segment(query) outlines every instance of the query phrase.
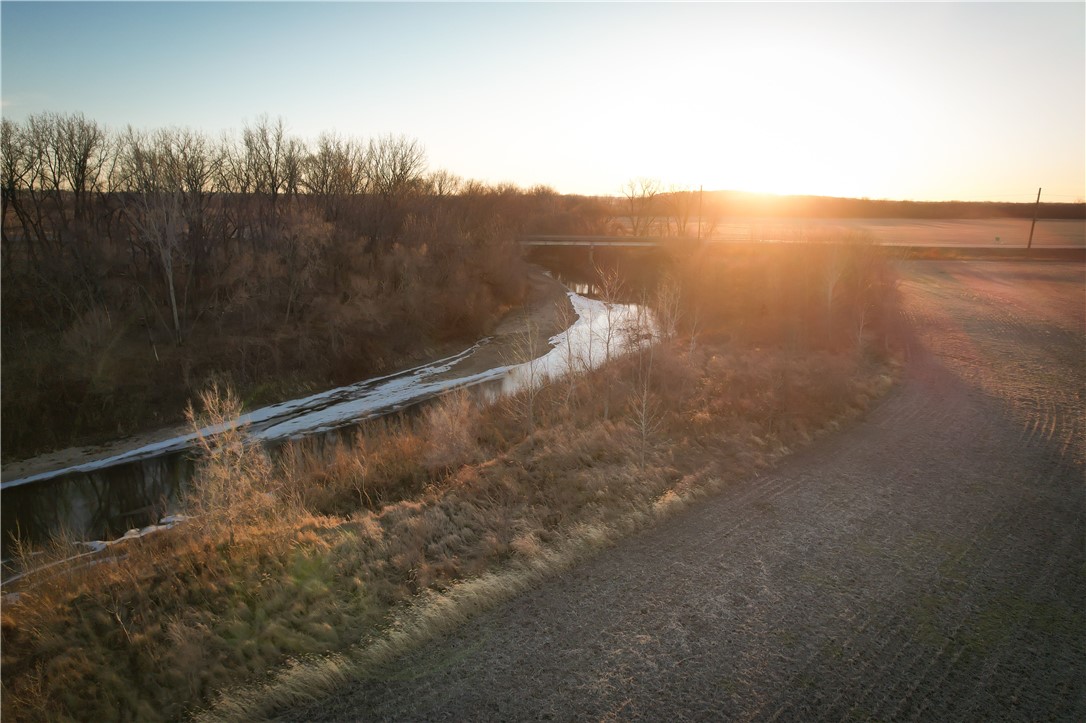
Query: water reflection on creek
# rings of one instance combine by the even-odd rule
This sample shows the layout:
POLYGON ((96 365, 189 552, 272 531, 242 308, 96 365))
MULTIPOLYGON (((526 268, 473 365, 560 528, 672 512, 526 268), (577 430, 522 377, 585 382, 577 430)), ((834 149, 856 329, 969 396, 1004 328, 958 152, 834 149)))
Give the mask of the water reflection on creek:
MULTIPOLYGON (((320 443, 352 434, 359 422, 388 414, 413 410, 451 390, 465 387, 487 402, 572 369, 594 367, 642 340, 652 327, 643 308, 632 304, 607 304, 573 292, 569 298, 578 317, 574 325, 550 339, 551 349, 544 355, 522 363, 499 366, 471 374, 457 373, 457 368, 491 340, 484 340, 460 354, 420 367, 249 412, 235 421, 250 439, 273 449, 290 440, 304 438, 320 443)), ((81 539, 111 539, 134 527, 148 525, 175 511, 181 491, 194 472, 192 449, 196 434, 188 434, 147 445, 112 457, 3 482, 1 508, 4 557, 13 535, 38 542, 62 527, 81 539)), ((594 291, 584 283, 571 282, 575 290, 594 291)), ((221 428, 209 427, 201 432, 212 436, 221 428)))

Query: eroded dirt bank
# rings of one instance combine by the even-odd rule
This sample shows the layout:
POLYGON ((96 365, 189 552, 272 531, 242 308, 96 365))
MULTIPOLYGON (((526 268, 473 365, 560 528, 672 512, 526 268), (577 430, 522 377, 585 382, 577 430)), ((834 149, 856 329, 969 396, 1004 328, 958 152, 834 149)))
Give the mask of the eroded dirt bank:
POLYGON ((904 266, 904 306, 913 330, 905 381, 869 418, 787 460, 774 473, 736 486, 695 510, 630 540, 559 578, 475 620, 454 635, 418 650, 386 672, 290 716, 298 720, 410 719, 414 720, 655 719, 1086 719, 1086 467, 1085 273, 1081 264, 1002 262, 913 262, 904 266))

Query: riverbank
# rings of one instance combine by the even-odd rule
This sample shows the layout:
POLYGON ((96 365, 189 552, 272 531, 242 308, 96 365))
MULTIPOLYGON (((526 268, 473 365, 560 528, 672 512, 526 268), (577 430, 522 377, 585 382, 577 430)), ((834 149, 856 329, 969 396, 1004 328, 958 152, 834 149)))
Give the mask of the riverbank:
MULTIPOLYGON (((486 344, 478 347, 465 359, 457 363, 452 375, 466 377, 509 362, 520 337, 530 328, 538 330, 534 336, 536 356, 544 351, 548 339, 562 330, 567 322, 571 323, 570 307, 564 287, 538 267, 530 273, 525 305, 505 311, 486 344)), ((116 459, 119 463, 139 458, 139 450, 149 450, 149 454, 167 447, 178 447, 172 441, 191 437, 192 430, 185 423, 143 431, 105 444, 76 446, 40 455, 24 460, 5 463, 0 470, 0 478, 6 484, 62 470, 94 465, 116 459)), ((413 369, 425 368, 466 350, 462 347, 447 343, 414 360, 413 369)))
MULTIPOLYGON (((273 461, 258 447, 227 435, 206 449, 188 508, 194 516, 175 528, 113 546, 89 564, 50 567, 5 589, 3 613, 3 716, 34 721, 68 717, 178 719, 214 703, 212 714, 235 719, 265 718, 268 711, 379 668, 382 662, 618 539, 747 478, 859 415, 894 383, 886 339, 872 322, 856 333, 855 312, 864 311, 864 320, 894 317, 892 285, 860 250, 843 277, 832 317, 815 300, 823 297, 814 283, 843 260, 815 249, 798 262, 771 253, 686 270, 703 280, 681 275, 683 298, 702 310, 679 324, 662 323, 659 335, 635 334, 640 342, 630 354, 593 369, 530 387, 496 405, 475 405, 465 393, 448 395, 419 415, 364 423, 353 436, 331 445, 288 445, 273 461), (822 315, 817 327, 800 312, 822 315)), ((662 285, 654 303, 659 320, 673 323, 679 289, 662 285)), ((231 404, 208 399, 220 418, 230 418, 231 404)), ((49 554, 24 551, 31 565, 48 561, 49 554)))
MULTIPOLYGON (((456 395, 411 423, 375 421, 350 443, 316 453, 301 450, 270 467, 254 451, 213 457, 199 475, 254 492, 218 517, 206 514, 177 527, 104 552, 113 563, 70 569, 60 576, 22 580, 3 610, 4 714, 26 721, 82 713, 98 718, 177 719, 228 687, 260 680, 277 669, 309 690, 323 690, 340 675, 439 631, 615 540, 756 472, 860 413, 892 383, 886 367, 851 356, 815 355, 803 358, 772 351, 735 351, 716 343, 699 344, 693 354, 685 341, 618 360, 595 372, 551 383, 534 394, 480 410, 456 395), (291 666, 291 659, 323 654, 316 666, 291 666), (279 503, 264 495, 274 488, 279 503)), ((253 709, 254 700, 279 704, 296 698, 297 686, 223 698, 227 717, 253 709)))

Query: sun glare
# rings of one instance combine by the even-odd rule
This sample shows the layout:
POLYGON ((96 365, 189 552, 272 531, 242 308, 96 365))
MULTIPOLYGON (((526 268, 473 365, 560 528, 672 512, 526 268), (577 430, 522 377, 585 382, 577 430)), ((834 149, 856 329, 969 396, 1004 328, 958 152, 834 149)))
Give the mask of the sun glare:
MULTIPOLYGON (((826 50, 774 45, 744 51, 743 72, 725 88, 682 88, 689 110, 676 119, 676 114, 650 110, 644 117, 659 131, 651 141, 632 128, 616 130, 626 134, 624 145, 638 149, 651 174, 675 185, 736 189, 770 193, 851 196, 874 196, 887 187, 898 158, 904 154, 910 110, 896 107, 888 79, 826 50)), ((700 62, 705 64, 731 62, 714 51, 706 51, 700 62)), ((677 76, 681 70, 677 61, 671 72, 677 76)))

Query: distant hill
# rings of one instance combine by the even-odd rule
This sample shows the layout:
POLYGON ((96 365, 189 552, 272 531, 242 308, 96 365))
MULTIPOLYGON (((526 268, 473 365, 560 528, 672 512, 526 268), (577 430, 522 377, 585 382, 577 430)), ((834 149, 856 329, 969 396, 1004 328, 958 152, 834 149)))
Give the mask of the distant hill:
MULTIPOLYGON (((936 219, 1033 218, 1035 203, 979 202, 953 201, 941 202, 880 200, 801 195, 776 195, 731 191, 705 191, 703 201, 706 213, 715 210, 720 216, 818 218, 901 218, 936 219)), ((1086 203, 1045 203, 1042 196, 1038 217, 1049 219, 1086 219, 1086 203)))

